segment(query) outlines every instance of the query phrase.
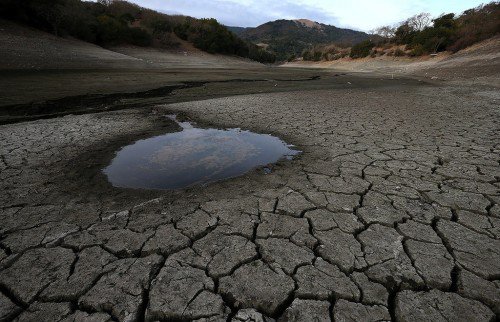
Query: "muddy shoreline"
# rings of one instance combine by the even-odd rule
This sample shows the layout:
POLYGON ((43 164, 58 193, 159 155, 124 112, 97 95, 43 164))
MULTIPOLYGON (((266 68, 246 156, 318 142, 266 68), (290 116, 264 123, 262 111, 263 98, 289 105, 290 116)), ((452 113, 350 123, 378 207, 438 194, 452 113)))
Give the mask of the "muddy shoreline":
MULTIPOLYGON (((347 88, 368 88, 390 86, 396 82, 409 83, 421 83, 421 81, 408 78, 389 79, 372 76, 373 78, 343 73, 319 73, 319 75, 301 76, 303 72, 289 78, 287 74, 283 75, 278 74, 273 78, 266 79, 258 78, 231 78, 231 72, 226 79, 216 80, 183 81, 179 83, 140 91, 120 92, 112 92, 100 94, 87 94, 61 97, 57 99, 39 100, 25 103, 0 106, 0 124, 7 124, 40 119, 45 119, 72 114, 76 115, 145 107, 150 107, 155 105, 228 96, 270 92, 294 91, 298 89, 347 88)), ((30 93, 23 99, 30 101, 30 93)))
MULTIPOLYGON (((124 109, 135 108, 137 103, 128 104, 123 100, 138 99, 159 98, 171 95, 174 91, 205 86, 211 83, 241 83, 266 82, 270 80, 248 79, 228 79, 230 80, 212 81, 186 82, 179 85, 172 85, 153 89, 145 91, 122 93, 100 94, 92 94, 72 96, 54 100, 41 101, 25 104, 19 104, 3 106, 0 109, 0 124, 5 124, 56 117, 72 114, 77 115, 119 110, 124 109)), ((321 76, 312 76, 308 79, 294 79, 272 80, 276 82, 299 82, 319 79, 321 76)), ((142 107, 148 107, 147 105, 142 107)))

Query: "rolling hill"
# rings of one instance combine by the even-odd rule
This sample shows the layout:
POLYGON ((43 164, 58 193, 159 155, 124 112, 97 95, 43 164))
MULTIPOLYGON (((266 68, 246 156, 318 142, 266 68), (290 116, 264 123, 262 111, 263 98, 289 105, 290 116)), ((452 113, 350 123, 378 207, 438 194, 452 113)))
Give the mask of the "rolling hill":
POLYGON ((266 23, 254 28, 230 27, 227 28, 243 39, 247 40, 259 45, 276 54, 278 60, 284 60, 293 55, 299 56, 303 50, 318 44, 335 43, 350 45, 360 42, 369 38, 371 36, 366 33, 349 29, 344 29, 333 26, 320 23, 305 19, 299 19, 297 20, 278 20, 266 23))

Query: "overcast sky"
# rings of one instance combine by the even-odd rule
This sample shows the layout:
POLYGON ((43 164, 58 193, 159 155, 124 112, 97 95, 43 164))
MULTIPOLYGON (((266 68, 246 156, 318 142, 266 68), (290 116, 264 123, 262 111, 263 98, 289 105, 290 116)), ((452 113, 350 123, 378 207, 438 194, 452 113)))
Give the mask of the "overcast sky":
POLYGON ((145 7, 168 13, 175 13, 202 18, 215 18, 225 25, 233 26, 254 27, 263 23, 279 19, 295 19, 304 18, 335 26, 367 31, 382 25, 393 24, 404 20, 410 16, 422 12, 428 12, 435 16, 445 13, 453 12, 458 13, 470 8, 475 7, 486 2, 482 0, 322 0, 234 0, 128 0, 145 7))

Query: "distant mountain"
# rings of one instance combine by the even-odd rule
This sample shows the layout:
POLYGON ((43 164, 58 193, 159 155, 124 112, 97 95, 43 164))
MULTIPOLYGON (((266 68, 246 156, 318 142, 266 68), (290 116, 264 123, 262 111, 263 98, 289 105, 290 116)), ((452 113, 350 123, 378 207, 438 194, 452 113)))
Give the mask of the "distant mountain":
POLYGON ((228 29, 242 38, 264 47, 268 50, 275 53, 278 59, 284 60, 293 55, 300 56, 303 50, 319 44, 333 43, 352 44, 358 43, 371 37, 366 33, 349 29, 343 29, 305 19, 299 19, 297 20, 278 20, 266 23, 254 28, 228 27, 228 29))

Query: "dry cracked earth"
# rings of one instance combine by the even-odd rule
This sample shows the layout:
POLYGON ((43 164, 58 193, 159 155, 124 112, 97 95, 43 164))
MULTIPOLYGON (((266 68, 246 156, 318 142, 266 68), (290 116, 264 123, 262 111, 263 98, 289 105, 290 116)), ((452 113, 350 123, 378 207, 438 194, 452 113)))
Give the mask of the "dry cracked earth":
POLYGON ((500 115, 496 91, 439 86, 413 82, 395 82, 371 89, 332 89, 238 96, 122 111, 60 117, 0 126, 0 203, 0 320, 33 321, 400 321, 494 321, 500 318, 500 115), (304 152, 296 160, 277 163, 269 175, 258 169, 243 176, 203 187, 170 192, 143 192, 110 187, 100 171, 120 146, 140 138, 176 129, 162 114, 180 113, 203 125, 240 128, 279 136, 304 152))

